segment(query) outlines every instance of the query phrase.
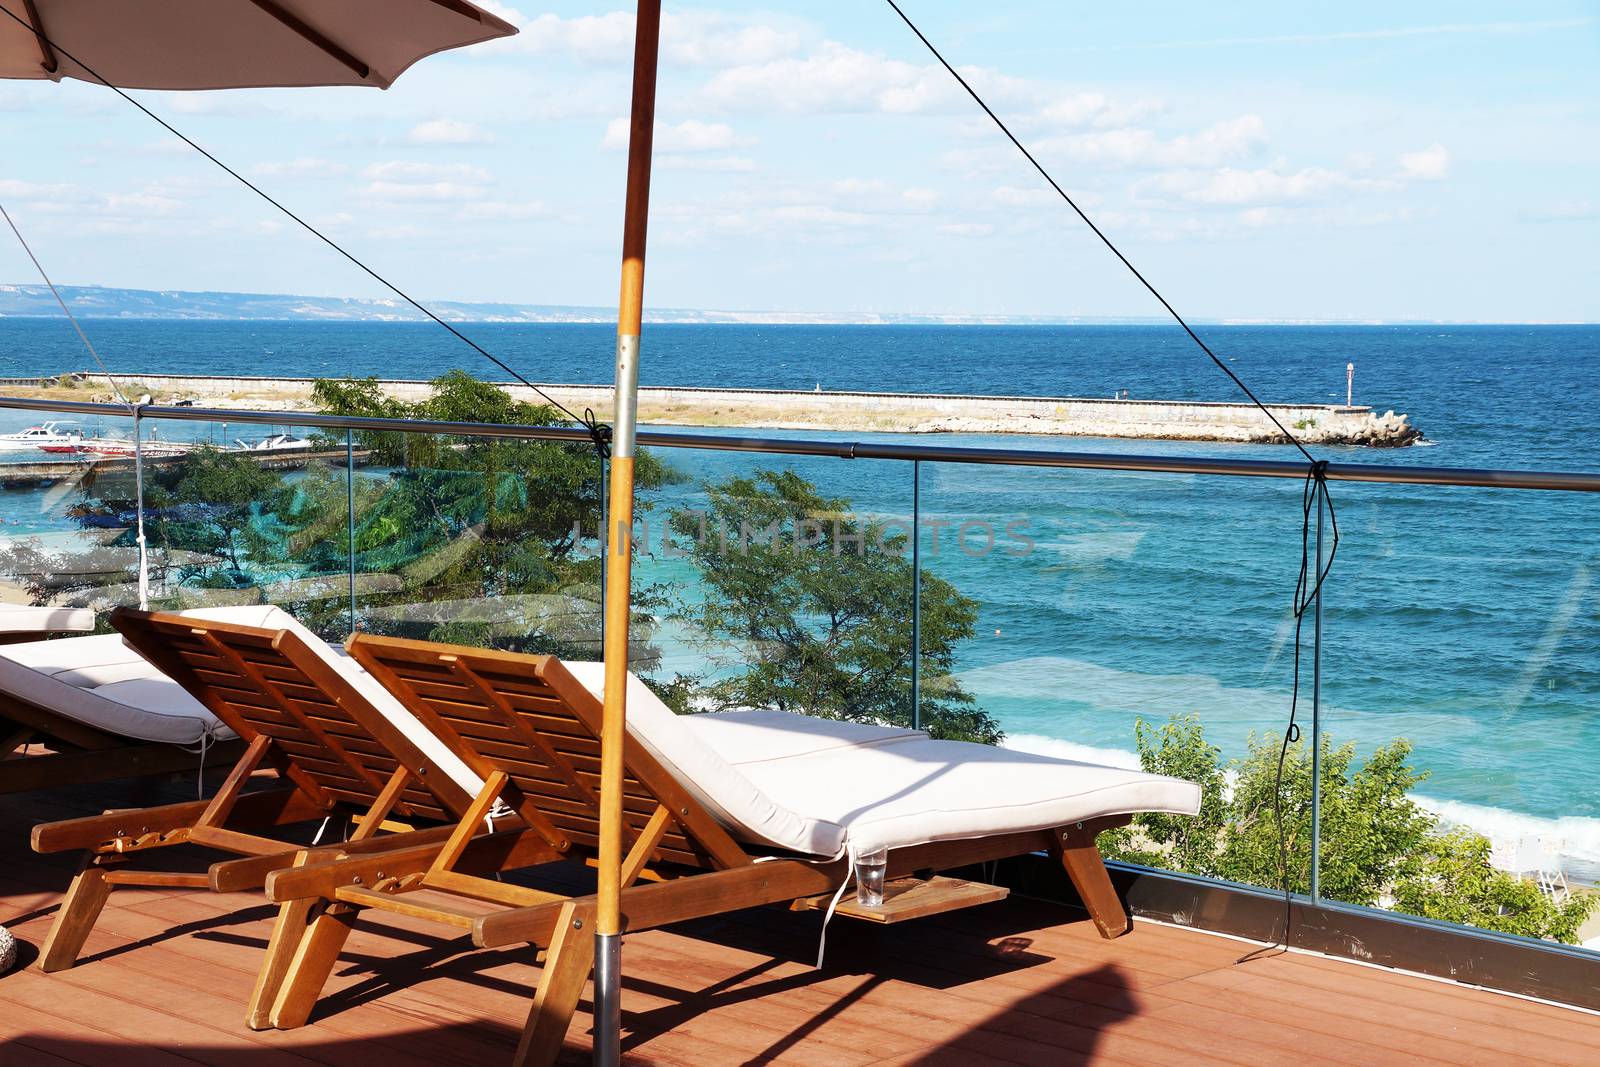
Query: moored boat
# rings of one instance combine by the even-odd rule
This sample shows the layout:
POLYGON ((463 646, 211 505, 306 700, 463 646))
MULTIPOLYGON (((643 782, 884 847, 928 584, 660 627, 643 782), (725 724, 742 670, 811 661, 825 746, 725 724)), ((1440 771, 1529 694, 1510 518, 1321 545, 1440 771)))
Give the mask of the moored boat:
POLYGON ((82 430, 67 430, 63 428, 66 424, 56 421, 48 421, 14 433, 0 435, 0 451, 20 451, 41 448, 52 451, 51 446, 72 445, 82 440, 82 430))

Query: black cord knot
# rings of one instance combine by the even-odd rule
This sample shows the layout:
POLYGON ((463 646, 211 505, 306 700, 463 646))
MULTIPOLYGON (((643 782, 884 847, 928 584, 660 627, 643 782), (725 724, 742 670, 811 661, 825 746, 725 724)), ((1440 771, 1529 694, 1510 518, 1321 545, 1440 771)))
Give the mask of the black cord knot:
POLYGON ((602 459, 609 458, 611 454, 611 443, 613 439, 613 431, 611 426, 599 422, 592 408, 585 408, 584 417, 580 420, 587 430, 596 449, 597 453, 602 459))

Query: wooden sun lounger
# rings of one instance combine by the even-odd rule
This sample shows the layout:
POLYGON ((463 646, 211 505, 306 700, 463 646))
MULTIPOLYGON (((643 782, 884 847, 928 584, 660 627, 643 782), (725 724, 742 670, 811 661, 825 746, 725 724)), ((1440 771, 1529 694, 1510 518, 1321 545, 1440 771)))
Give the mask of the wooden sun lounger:
MULTIPOLYGON (((246 750, 211 800, 121 811, 40 825, 33 830, 32 847, 40 853, 82 849, 86 854, 41 951, 40 968, 52 972, 73 966, 111 891, 118 885, 179 886, 225 892, 261 887, 270 871, 327 857, 445 841, 468 811, 473 797, 436 767, 298 634, 120 608, 111 621, 139 651, 238 734, 246 750), (274 828, 347 814, 357 821, 350 841, 316 851, 263 833, 274 828), (136 856, 185 843, 236 855, 200 873, 134 866, 136 856), (257 769, 272 769, 281 783, 277 788, 245 791, 257 769), (412 820, 442 824, 430 829, 411 830, 412 820), (406 831, 377 838, 380 829, 406 831)), ((262 1021, 276 993, 275 976, 265 973, 249 1007, 252 1023, 262 1021)))
MULTIPOLYGON (((479 948, 528 944, 548 950, 515 1062, 542 1066, 555 1060, 592 966, 595 899, 592 895, 570 897, 481 878, 470 873, 596 853, 601 702, 556 659, 359 635, 349 642, 349 651, 487 783, 445 847, 429 845, 276 872, 267 879, 267 896, 284 905, 283 924, 314 916, 306 936, 274 935, 274 946, 297 946, 292 962, 269 956, 263 971, 285 972, 270 1022, 288 1029, 306 1022, 360 909, 370 908, 430 919, 471 937, 479 948), (474 837, 477 819, 497 795, 520 814, 523 827, 474 837), (439 892, 477 903, 473 908, 437 902, 439 892), (504 906, 485 915, 481 901, 504 906), (420 900, 411 892, 433 890, 420 900)), ((849 875, 848 860, 758 857, 735 840, 673 775, 631 735, 626 745, 625 816, 628 846, 622 872, 624 925, 629 932, 770 903, 792 902, 836 891, 849 875)), ((1125 814, 1049 830, 898 849, 889 853, 889 879, 1045 850, 1059 856, 1104 937, 1120 936, 1129 924, 1095 845, 1096 834, 1130 819, 1125 814)))

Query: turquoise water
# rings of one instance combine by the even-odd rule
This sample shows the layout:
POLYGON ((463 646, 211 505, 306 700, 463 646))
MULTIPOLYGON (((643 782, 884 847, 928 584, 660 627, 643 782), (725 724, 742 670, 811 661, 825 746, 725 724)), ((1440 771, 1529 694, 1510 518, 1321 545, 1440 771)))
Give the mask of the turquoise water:
MULTIPOLYGON (((1278 734, 1287 711, 1292 631, 1288 611, 1300 551, 1298 481, 1055 471, 929 463, 921 471, 925 564, 982 604, 977 636, 960 653, 961 678, 1020 744, 1127 752, 1136 718, 1197 711, 1227 753, 1239 754, 1249 733, 1278 734), (983 529, 1013 525, 1032 545, 1004 537, 987 553, 983 529), (930 549, 928 520, 944 520, 940 552, 930 549), (967 524, 966 552, 953 538, 967 524)), ((1431 777, 1420 790, 1442 808, 1492 833, 1532 826, 1564 838, 1576 864, 1600 864, 1600 791, 1593 768, 1600 745, 1600 497, 1576 494, 1338 484, 1333 489, 1342 538, 1325 604, 1323 728, 1366 747, 1407 736, 1431 777)), ((1267 401, 1342 401, 1346 360, 1356 362, 1356 402, 1409 413, 1429 442, 1406 450, 1319 449, 1325 457, 1374 463, 1572 469, 1600 468, 1592 435, 1600 382, 1600 327, 1207 327, 1205 334, 1267 401)), ((1099 395, 1127 388, 1135 398, 1232 399, 1231 385, 1173 330, 1151 327, 1010 328, 651 326, 647 332, 644 383, 1099 395)), ((428 377, 454 365, 489 374, 424 326, 95 322, 92 333, 113 366, 158 372, 428 377)), ((665 458, 698 480, 769 466, 790 466, 867 514, 908 517, 912 506, 909 466, 873 461, 797 460, 678 450, 665 458)), ((537 381, 607 381, 612 333, 603 326, 481 326, 472 334, 537 381)), ((0 376, 57 372, 86 362, 60 322, 0 320, 0 376)), ((939 440, 996 446, 1292 458, 1282 447, 953 435, 939 440)), ((0 495, 0 518, 24 530, 61 528, 36 491, 0 495)), ((642 576, 686 581, 683 563, 657 557, 643 561, 642 576)), ((695 506, 700 492, 694 484, 669 489, 657 510, 695 506)), ((680 645, 668 666, 690 666, 695 656, 680 645)), ((4 430, 36 420, 5 413, 4 430)))

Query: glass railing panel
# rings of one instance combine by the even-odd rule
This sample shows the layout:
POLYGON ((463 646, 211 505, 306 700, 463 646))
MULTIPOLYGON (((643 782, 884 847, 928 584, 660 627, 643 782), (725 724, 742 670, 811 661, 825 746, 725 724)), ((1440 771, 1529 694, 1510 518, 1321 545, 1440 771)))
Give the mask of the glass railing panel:
POLYGON ((231 605, 276 604, 331 641, 349 634, 349 560, 345 532, 348 509, 348 456, 343 437, 303 426, 145 419, 144 463, 145 523, 150 563, 150 601, 153 608, 177 609, 231 605))
POLYGON ((1342 536, 1324 607, 1323 724, 1333 770, 1324 773, 1322 891, 1327 897, 1503 931, 1600 947, 1594 885, 1600 878, 1600 789, 1593 771, 1600 750, 1600 498, 1592 494, 1351 484, 1333 488, 1342 536))
POLYGON ((357 462, 353 535, 357 629, 373 633, 590 660, 600 658, 600 557, 593 540, 598 528, 602 465, 592 445, 486 437, 380 433, 368 434, 354 433, 357 462))
POLYGON ((908 464, 672 448, 648 449, 653 487, 643 493, 634 589, 655 623, 634 653, 681 710, 777 709, 862 722, 908 725, 912 722, 911 470, 908 464))
MULTIPOLYGON (((992 719, 1008 746, 1097 763, 1136 767, 1198 781, 1206 802, 1199 818, 1141 817, 1131 829, 1102 836, 1102 847, 1111 857, 1274 888, 1282 883, 1276 824, 1260 797, 1239 790, 1269 786, 1288 715, 1292 683, 1292 597, 1300 550, 1300 485, 1288 481, 930 463, 921 465, 924 691, 992 719), (947 617, 942 641, 930 617, 941 601, 947 617)), ((1308 826, 1285 810, 1289 878, 1304 886, 1310 867, 1308 826)))
POLYGON ((89 450, 93 447, 121 448, 133 442, 132 417, 99 416, 83 419, 43 412, 0 410, 0 596, 6 603, 64 608, 86 608, 95 612, 98 629, 105 630, 104 614, 117 606, 138 603, 138 549, 135 535, 133 466, 131 460, 89 450))
POLYGON ((237 604, 279 603, 329 638, 348 633, 348 554, 345 542, 347 459, 343 443, 323 441, 306 428, 145 419, 138 420, 139 447, 135 448, 135 420, 130 417, 97 417, 72 427, 66 440, 0 451, 0 484, 4 485, 5 556, 0 565, 17 594, 37 603, 95 609, 102 631, 110 609, 142 600, 138 502, 143 474, 144 594, 150 608, 171 610, 237 604))

